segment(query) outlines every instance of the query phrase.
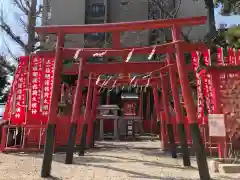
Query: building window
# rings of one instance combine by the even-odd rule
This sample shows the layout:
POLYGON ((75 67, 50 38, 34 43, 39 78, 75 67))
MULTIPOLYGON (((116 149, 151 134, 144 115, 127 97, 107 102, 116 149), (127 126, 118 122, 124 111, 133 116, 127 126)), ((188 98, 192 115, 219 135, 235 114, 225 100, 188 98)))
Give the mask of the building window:
POLYGON ((86 39, 91 40, 104 40, 105 34, 106 33, 102 33, 96 32, 98 33, 94 33, 86 34, 85 37, 86 39))
POLYGON ((88 12, 89 16, 96 17, 100 17, 105 15, 105 7, 103 3, 96 3, 98 4, 93 4, 89 5, 88 10, 88 12))

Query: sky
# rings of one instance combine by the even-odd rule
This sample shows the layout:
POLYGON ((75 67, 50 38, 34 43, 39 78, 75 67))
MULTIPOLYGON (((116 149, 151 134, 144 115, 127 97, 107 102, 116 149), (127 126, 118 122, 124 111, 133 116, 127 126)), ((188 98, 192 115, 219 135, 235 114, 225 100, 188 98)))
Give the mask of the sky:
POLYGON ((216 27, 218 28, 220 23, 221 23, 225 24, 229 26, 233 25, 237 25, 239 24, 240 26, 240 15, 224 16, 220 15, 220 8, 216 8, 215 11, 216 27))
MULTIPOLYGON (((16 19, 22 14, 12 5, 11 0, 0 0, 0 11, 2 8, 4 16, 4 17, 6 20, 14 30, 16 35, 17 33, 22 39, 26 40, 27 37, 26 34, 20 24, 21 23, 18 23, 16 19)), ((8 47, 13 51, 11 52, 17 56, 19 56, 23 54, 23 53, 19 47, 12 41, 0 30, 0 53, 5 52, 7 52, 6 44, 8 44, 8 47)), ((216 9, 215 10, 216 26, 218 29, 220 23, 221 24, 225 24, 228 26, 234 25, 236 24, 240 24, 240 16, 222 16, 219 14, 220 8, 218 8, 216 9)))

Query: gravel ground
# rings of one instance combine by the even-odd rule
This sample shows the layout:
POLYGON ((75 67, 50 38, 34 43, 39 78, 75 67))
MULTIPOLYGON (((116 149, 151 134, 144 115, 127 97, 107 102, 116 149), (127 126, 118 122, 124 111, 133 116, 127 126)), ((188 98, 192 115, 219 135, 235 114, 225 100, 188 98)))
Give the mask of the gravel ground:
MULTIPOLYGON (((97 147, 101 147, 87 152, 84 157, 79 157, 75 155, 73 165, 65 165, 64 163, 65 155, 59 153, 54 155, 54 158, 52 166, 52 177, 47 179, 64 180, 156 180, 181 180, 179 179, 188 180, 195 180, 199 179, 195 161, 192 157, 192 168, 186 168, 182 167, 181 158, 177 159, 173 159, 167 154, 165 154, 159 149, 160 145, 158 141, 153 142, 149 141, 144 142, 99 142, 97 147)), ((40 179, 40 172, 42 160, 42 154, 25 154, 21 153, 15 154, 4 154, 0 153, 0 180, 36 180, 40 179)), ((212 177, 217 180, 229 180, 240 179, 240 175, 228 175, 212 174, 212 177)))

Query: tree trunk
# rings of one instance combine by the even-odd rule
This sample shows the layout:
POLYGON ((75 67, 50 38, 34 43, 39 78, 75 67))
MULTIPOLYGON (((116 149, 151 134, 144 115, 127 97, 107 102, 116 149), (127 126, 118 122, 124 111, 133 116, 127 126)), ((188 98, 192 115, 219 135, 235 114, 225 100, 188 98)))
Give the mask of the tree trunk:
POLYGON ((28 41, 27 45, 26 54, 27 55, 32 52, 33 52, 35 44, 35 34, 36 18, 36 12, 37 0, 31 0, 30 9, 29 13, 28 14, 28 41))
POLYGON ((208 39, 206 40, 211 40, 216 34, 215 18, 214 9, 214 4, 213 0, 204 0, 205 2, 205 3, 207 10, 207 25, 208 29, 206 38, 208 39))

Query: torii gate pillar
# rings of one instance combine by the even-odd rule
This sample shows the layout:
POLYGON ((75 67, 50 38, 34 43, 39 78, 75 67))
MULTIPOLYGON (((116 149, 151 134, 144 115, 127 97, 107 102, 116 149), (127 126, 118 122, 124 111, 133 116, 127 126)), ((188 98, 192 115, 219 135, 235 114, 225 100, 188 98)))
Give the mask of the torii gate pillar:
POLYGON ((186 64, 185 63, 184 52, 178 41, 181 41, 180 34, 181 31, 179 27, 173 26, 172 30, 172 34, 173 40, 174 41, 176 42, 175 46, 176 50, 176 62, 179 75, 180 83, 182 90, 185 107, 187 112, 187 116, 189 121, 190 129, 192 136, 193 142, 193 146, 196 153, 197 162, 199 171, 200 179, 203 180, 211 180, 210 176, 206 156, 204 150, 203 142, 201 136, 200 131, 197 120, 196 113, 196 109, 194 103, 194 102, 189 84, 188 74, 186 73, 185 68, 186 64))

